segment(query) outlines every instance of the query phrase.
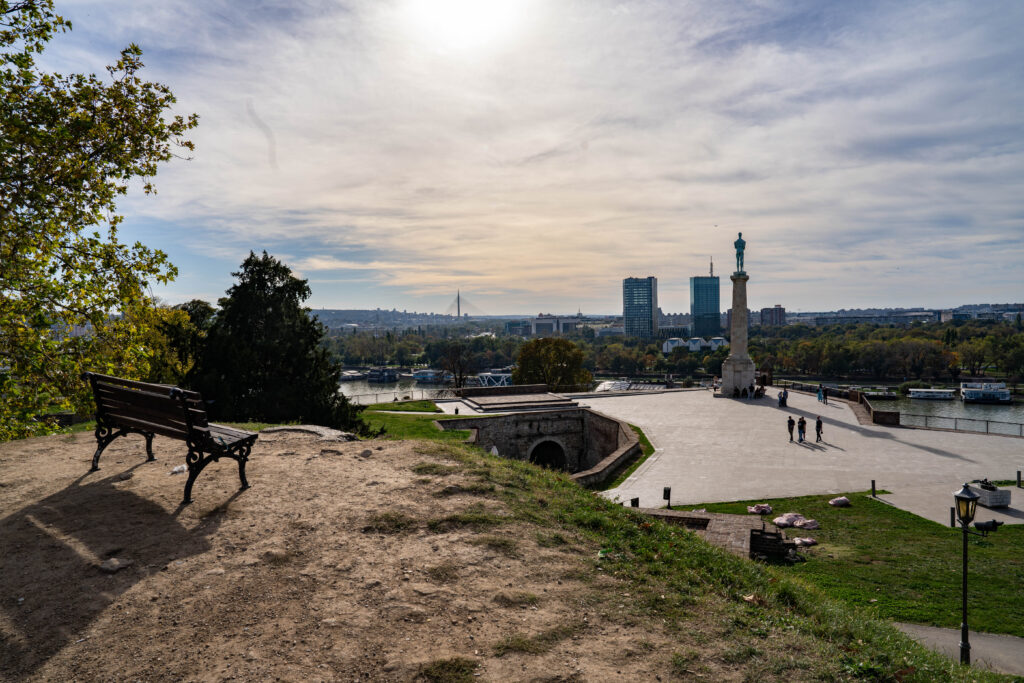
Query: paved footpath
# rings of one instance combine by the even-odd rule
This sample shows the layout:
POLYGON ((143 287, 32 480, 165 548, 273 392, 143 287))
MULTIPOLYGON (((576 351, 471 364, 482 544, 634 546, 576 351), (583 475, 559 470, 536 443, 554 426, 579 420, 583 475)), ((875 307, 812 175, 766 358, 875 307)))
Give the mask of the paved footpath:
MULTIPOLYGON (((971 631, 969 635, 972 666, 1020 676, 1024 676, 1024 638, 999 634, 978 633, 971 631)), ((959 654, 960 630, 935 627, 904 623, 894 623, 896 627, 925 646, 958 661, 959 654)))
MULTIPOLYGON (((623 500, 639 496, 641 506, 662 506, 662 486, 672 486, 672 504, 690 504, 868 490, 873 478, 878 488, 896 492, 933 485, 949 494, 924 499, 929 519, 948 521, 948 510, 953 500, 952 493, 965 481, 983 478, 1014 479, 1018 470, 1024 470, 1024 439, 860 424, 846 402, 819 403, 815 396, 791 392, 788 409, 779 408, 774 397, 746 400, 715 397, 709 390, 581 399, 579 403, 641 427, 657 450, 624 483, 605 494, 623 500), (807 418, 809 441, 803 444, 789 441, 785 423, 789 415, 807 418), (815 416, 822 415, 824 442, 814 443, 815 416)), ((1012 508, 1024 509, 1024 490, 1014 489, 1012 508)))

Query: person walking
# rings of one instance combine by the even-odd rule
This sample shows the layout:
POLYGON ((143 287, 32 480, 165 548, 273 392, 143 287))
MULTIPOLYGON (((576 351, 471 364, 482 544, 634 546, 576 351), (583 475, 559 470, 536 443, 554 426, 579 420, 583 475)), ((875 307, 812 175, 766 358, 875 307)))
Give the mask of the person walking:
POLYGON ((802 415, 797 424, 798 434, 798 442, 802 443, 805 439, 806 435, 806 420, 802 415))
POLYGON ((782 406, 784 407, 788 407, 788 388, 784 387, 782 394, 782 406))
POLYGON ((824 401, 823 400, 823 390, 822 385, 819 384, 819 386, 817 392, 817 400, 820 402, 824 401))
POLYGON ((823 403, 828 406, 828 390, 827 386, 822 388, 822 393, 823 403))
POLYGON ((822 434, 823 424, 822 419, 819 415, 816 420, 815 428, 816 430, 816 442, 822 442, 822 434))
POLYGON ((793 440, 793 433, 795 422, 792 416, 790 416, 787 421, 787 425, 789 436, 789 441, 792 442, 793 440))

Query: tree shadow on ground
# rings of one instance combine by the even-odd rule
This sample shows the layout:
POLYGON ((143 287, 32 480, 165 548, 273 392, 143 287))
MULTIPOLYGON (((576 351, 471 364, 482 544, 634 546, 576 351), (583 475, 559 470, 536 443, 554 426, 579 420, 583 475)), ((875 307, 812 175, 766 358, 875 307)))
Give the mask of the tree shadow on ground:
POLYGON ((28 677, 57 652, 74 640, 120 596, 146 577, 163 569, 170 562, 205 552, 211 547, 207 537, 217 529, 221 515, 207 517, 195 530, 186 529, 173 515, 159 505, 122 487, 121 473, 83 485, 84 475, 64 490, 0 519, 0 575, 5 585, 0 601, 0 675, 16 679, 28 677), (113 575, 102 572, 97 565, 114 556, 134 563, 113 575))

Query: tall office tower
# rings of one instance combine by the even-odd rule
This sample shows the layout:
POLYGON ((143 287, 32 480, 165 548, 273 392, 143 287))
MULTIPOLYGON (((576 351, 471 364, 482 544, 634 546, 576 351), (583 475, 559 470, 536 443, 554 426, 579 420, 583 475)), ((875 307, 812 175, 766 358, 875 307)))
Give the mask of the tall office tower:
POLYGON ((786 313, 785 308, 780 305, 775 305, 774 308, 762 308, 760 315, 760 324, 763 326, 784 326, 786 323, 786 313))
POLYGON ((623 307, 624 335, 629 336, 634 336, 642 338, 653 338, 657 335, 658 325, 657 278, 652 276, 645 278, 624 278, 623 283, 623 307))
POLYGON ((718 336, 721 330, 720 323, 721 314, 720 309, 720 291, 719 278, 713 274, 713 264, 712 262, 709 276, 694 276, 690 278, 690 293, 692 328, 692 337, 711 337, 718 336))

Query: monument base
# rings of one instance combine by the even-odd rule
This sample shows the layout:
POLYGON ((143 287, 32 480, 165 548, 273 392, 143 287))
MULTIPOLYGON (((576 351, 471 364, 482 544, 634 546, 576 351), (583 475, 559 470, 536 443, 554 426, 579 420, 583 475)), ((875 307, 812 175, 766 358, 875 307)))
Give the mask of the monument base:
POLYGON ((730 356, 722 364, 722 375, 720 392, 723 397, 745 397, 749 395, 755 384, 755 378, 756 372, 753 360, 749 358, 737 358, 730 356))

